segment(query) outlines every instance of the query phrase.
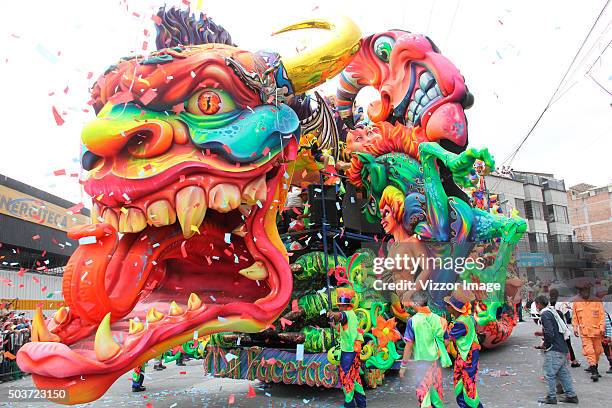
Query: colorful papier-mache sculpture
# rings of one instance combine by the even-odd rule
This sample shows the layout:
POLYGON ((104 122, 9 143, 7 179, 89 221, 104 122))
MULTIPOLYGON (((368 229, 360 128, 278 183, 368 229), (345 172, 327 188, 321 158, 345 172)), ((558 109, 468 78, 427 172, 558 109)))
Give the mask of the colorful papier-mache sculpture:
MULTIPOLYGON (((196 18, 187 12, 160 9, 156 53, 122 59, 108 69, 92 87, 92 103, 98 117, 82 130, 82 167, 88 174, 84 189, 93 199, 92 224, 69 233, 82 242, 66 267, 63 280, 65 306, 45 322, 39 310, 33 324, 33 342, 22 347, 17 357, 21 369, 32 374, 37 387, 67 389, 69 398, 58 402, 73 404, 98 399, 120 375, 169 350, 196 350, 194 338, 207 339, 198 342, 197 356, 212 359, 212 349, 264 344, 281 346, 303 344, 306 352, 323 354, 325 361, 313 359, 325 379, 309 382, 309 366, 303 366, 307 385, 337 386, 338 374, 326 364, 338 362, 338 351, 323 313, 336 303, 335 289, 326 287, 325 276, 331 272, 336 287, 349 286, 355 290, 354 306, 365 341, 360 354, 368 384, 375 387, 400 356, 402 347, 395 321, 408 318, 398 295, 373 290, 372 253, 363 250, 347 258, 327 259, 320 253, 307 254, 291 265, 276 227, 276 214, 284 204, 300 146, 315 145, 300 139, 303 133, 315 133, 316 145, 334 159, 340 155, 337 133, 326 131, 332 119, 320 96, 316 113, 304 108, 303 94, 343 71, 337 104, 350 127, 353 100, 360 88, 370 84, 380 90, 382 99, 367 111, 375 126, 367 145, 354 148, 349 180, 366 191, 369 200, 364 212, 371 220, 380 220, 397 242, 453 242, 438 251, 455 258, 475 250, 472 243, 502 238, 492 265, 483 271, 466 271, 463 277, 469 281, 504 282, 508 254, 526 227, 522 219, 501 217, 470 207, 461 189, 476 158, 491 167, 494 163, 486 150, 467 149, 467 123, 463 112, 473 101, 458 71, 427 38, 396 30, 362 39, 359 29, 349 19, 314 19, 287 26, 283 31, 318 28, 329 34, 294 56, 237 49, 227 31, 202 15, 196 18)), ((480 327, 500 327, 496 312, 504 298, 485 298, 478 316, 480 327)), ((429 271, 443 280, 457 279, 447 271, 429 271)), ((259 365, 275 381, 276 371, 259 365)))
MULTIPOLYGON (((474 314, 483 345, 492 347, 508 338, 515 324, 512 307, 506 305, 504 294, 507 268, 514 247, 526 229, 526 221, 515 216, 507 217, 472 207, 462 188, 471 187, 475 180, 474 162, 487 169, 494 168, 494 161, 486 149, 467 148, 468 141, 467 124, 464 110, 472 105, 474 99, 456 67, 446 58, 429 38, 404 31, 394 30, 363 38, 359 52, 342 74, 337 94, 337 103, 347 124, 352 127, 352 112, 354 100, 359 90, 366 86, 373 86, 380 91, 380 99, 369 106, 368 115, 374 123, 376 135, 354 155, 348 175, 351 182, 364 190, 367 201, 363 211, 371 221, 380 220, 386 232, 393 236, 394 242, 388 246, 388 255, 405 254, 413 257, 424 256, 444 259, 493 254, 485 268, 467 268, 459 274, 451 268, 439 266, 419 270, 397 272, 390 278, 449 283, 460 281, 480 283, 498 283, 499 290, 479 294, 474 314)), ((430 291, 432 299, 443 314, 443 292, 430 291)))
POLYGON ((282 56, 272 52, 251 52, 235 47, 228 33, 201 14, 198 19, 185 12, 161 9, 159 15, 157 51, 149 55, 124 58, 107 69, 92 87, 92 104, 98 116, 82 130, 82 168, 89 173, 84 188, 93 199, 93 224, 69 233, 73 239, 85 239, 68 262, 63 279, 63 295, 67 305, 45 322, 41 315, 33 329, 33 342, 22 347, 17 358, 20 367, 31 374, 37 387, 67 389, 70 404, 88 402, 100 397, 120 375, 165 351, 198 336, 221 331, 259 332, 277 319, 290 300, 293 284, 286 253, 277 231, 276 213, 284 204, 299 143, 301 117, 290 107, 291 99, 335 76, 348 64, 359 47, 361 32, 349 19, 326 20, 315 19, 293 24, 278 32, 316 28, 328 33, 299 54, 282 56))

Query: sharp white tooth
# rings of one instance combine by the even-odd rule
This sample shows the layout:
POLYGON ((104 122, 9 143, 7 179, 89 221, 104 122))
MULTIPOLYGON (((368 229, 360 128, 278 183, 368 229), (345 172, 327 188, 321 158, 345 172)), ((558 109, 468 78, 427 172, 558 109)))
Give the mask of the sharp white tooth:
POLYGON ((243 190, 242 197, 242 201, 249 205, 254 205, 258 201, 264 202, 266 198, 267 192, 265 174, 256 179, 252 181, 245 186, 243 190))
POLYGON ((169 313, 167 313, 171 316, 178 316, 182 314, 183 314, 184 310, 174 301, 172 301, 169 309, 169 313))
POLYGON ((100 215, 101 208, 100 210, 100 205, 94 202, 93 201, 90 215, 92 224, 96 224, 100 222, 100 215))
POLYGON ((432 100, 438 96, 437 92, 435 88, 430 88, 427 92, 427 97, 431 100, 432 100))
POLYGON ((427 71, 423 71, 419 78, 419 82, 420 88, 425 90, 429 89, 427 87, 430 81, 434 79, 433 75, 429 72, 427 71))
POLYGON ((234 229, 232 232, 232 234, 242 237, 246 236, 246 228, 244 224, 242 224, 234 229))
POLYGON ((413 100, 413 101, 410 102, 409 106, 409 110, 416 112, 417 107, 419 106, 418 102, 417 102, 413 100))
POLYGON ((121 346, 113 340, 110 324, 111 313, 109 312, 102 320, 97 330, 94 341, 94 348, 97 360, 100 361, 105 361, 110 359, 117 355, 121 350, 121 346))
POLYGON ((222 213, 226 213, 235 209, 240 205, 241 197, 239 188, 235 185, 226 183, 220 183, 213 187, 209 192, 209 208, 213 209, 222 213))
POLYGON ((32 331, 31 336, 33 342, 59 342, 60 340, 59 336, 53 333, 51 333, 47 326, 43 316, 42 310, 40 306, 38 306, 34 314, 32 322, 32 331))
POLYGON ((156 310, 153 306, 147 313, 146 317, 146 321, 149 323, 153 323, 161 320, 164 316, 164 315, 156 310))
POLYGON ((160 200, 150 204, 147 208, 147 217, 150 224, 156 227, 159 227, 173 224, 176 220, 176 214, 169 201, 165 200, 160 200))
POLYGON ((133 233, 142 231, 147 225, 146 218, 141 210, 136 208, 129 208, 121 212, 119 220, 119 232, 126 233, 133 233))
POLYGON ((438 95, 443 96, 443 94, 438 84, 436 84, 434 88, 436 91, 438 95))
POLYGON ((205 195, 205 191, 201 188, 196 186, 189 186, 180 190, 176 195, 176 208, 177 216, 185 238, 189 238, 195 234, 204 219, 207 209, 207 204, 205 195))
POLYGON ((119 228, 119 220, 117 215, 113 209, 109 208, 108 207, 105 211, 104 209, 103 216, 104 222, 109 224, 113 226, 118 232, 119 228))
POLYGON ((265 265, 262 261, 256 261, 250 266, 239 271, 240 274, 252 280, 265 280, 268 276, 268 272, 265 265))
POLYGON ((411 111, 409 111, 407 115, 408 119, 408 120, 412 122, 414 118, 414 113, 411 111))
POLYGON ((417 102, 419 102, 421 99, 425 94, 421 89, 417 89, 415 92, 413 100, 417 102))
POLYGON ((200 297, 195 294, 196 293, 191 293, 188 300, 188 310, 195 310, 199 308, 202 304, 200 297))
POLYGON ((430 99, 426 96, 425 96, 421 99, 420 104, 420 106, 421 108, 427 105, 430 101, 430 99))
POLYGON ((134 319, 130 319, 129 322, 129 329, 128 334, 134 334, 138 333, 144 329, 144 324, 139 320, 134 319))

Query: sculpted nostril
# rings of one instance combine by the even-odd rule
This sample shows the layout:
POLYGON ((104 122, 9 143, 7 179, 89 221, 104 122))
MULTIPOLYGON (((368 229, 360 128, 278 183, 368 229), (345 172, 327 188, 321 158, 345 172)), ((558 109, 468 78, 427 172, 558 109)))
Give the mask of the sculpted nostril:
POLYGON ((89 151, 86 151, 83 155, 81 159, 81 164, 83 169, 87 171, 91 170, 97 166, 98 162, 103 158, 89 151))

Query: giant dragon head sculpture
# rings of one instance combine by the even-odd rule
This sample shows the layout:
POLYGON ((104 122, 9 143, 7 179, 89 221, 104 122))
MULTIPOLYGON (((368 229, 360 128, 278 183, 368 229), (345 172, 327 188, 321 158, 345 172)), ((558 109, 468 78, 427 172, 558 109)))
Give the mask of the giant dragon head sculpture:
POLYGON ((420 139, 439 142, 452 151, 458 152, 467 145, 467 125, 464 110, 473 105, 473 97, 466 87, 463 77, 458 70, 439 50, 428 37, 400 30, 392 30, 362 38, 360 50, 341 75, 337 95, 337 104, 341 115, 349 127, 353 127, 353 105, 358 92, 366 86, 372 86, 380 92, 380 100, 372 103, 368 109, 368 116, 374 123, 386 121, 393 124, 398 123, 413 128, 420 139))
POLYGON ((84 189, 93 199, 93 223, 69 234, 82 242, 64 269, 63 292, 66 305, 45 322, 39 310, 34 320, 33 342, 25 345, 18 354, 18 362, 40 388, 65 388, 68 392, 68 403, 83 403, 99 398, 120 375, 194 336, 221 331, 259 332, 271 324, 289 303, 293 278, 276 227, 276 213, 283 206, 300 138, 300 118, 289 104, 293 95, 305 92, 340 72, 359 48, 360 31, 349 19, 304 21, 281 31, 309 28, 327 29, 328 40, 291 57, 267 52, 252 53, 233 46, 228 34, 201 14, 199 19, 172 9, 159 11, 158 50, 150 55, 126 58, 109 68, 92 87, 92 104, 98 116, 82 130, 82 166, 88 173, 84 189))

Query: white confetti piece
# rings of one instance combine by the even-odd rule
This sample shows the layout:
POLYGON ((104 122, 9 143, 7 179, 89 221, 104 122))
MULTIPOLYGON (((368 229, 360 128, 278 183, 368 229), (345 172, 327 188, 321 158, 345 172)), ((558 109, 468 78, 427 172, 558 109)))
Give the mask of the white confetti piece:
POLYGON ((90 265, 94 262, 93 261, 92 259, 87 259, 89 260, 85 261, 85 265, 90 265))
POLYGON ((296 361, 303 361, 304 359, 304 344, 297 344, 296 349, 296 361))
POLYGON ((233 354, 228 352, 225 356, 225 357, 228 362, 233 360, 237 358, 237 356, 233 354))
POLYGON ((212 295, 209 295, 210 299, 214 302, 216 302, 216 298, 212 295))
POLYGON ((86 277, 88 275, 88 271, 86 271, 81 278, 81 281, 83 281, 86 277))
POLYGON ((127 201, 131 201, 131 200, 127 193, 123 193, 122 195, 125 200, 127 201))
POLYGON ((327 313, 326 309, 322 309, 320 312, 320 315, 323 315, 327 313))
POLYGON ((224 237, 224 241, 228 244, 232 243, 231 242, 231 233, 225 233, 224 237))
POLYGON ((84 237, 80 237, 78 241, 80 245, 94 244, 98 241, 97 240, 95 236, 88 236, 84 237))

